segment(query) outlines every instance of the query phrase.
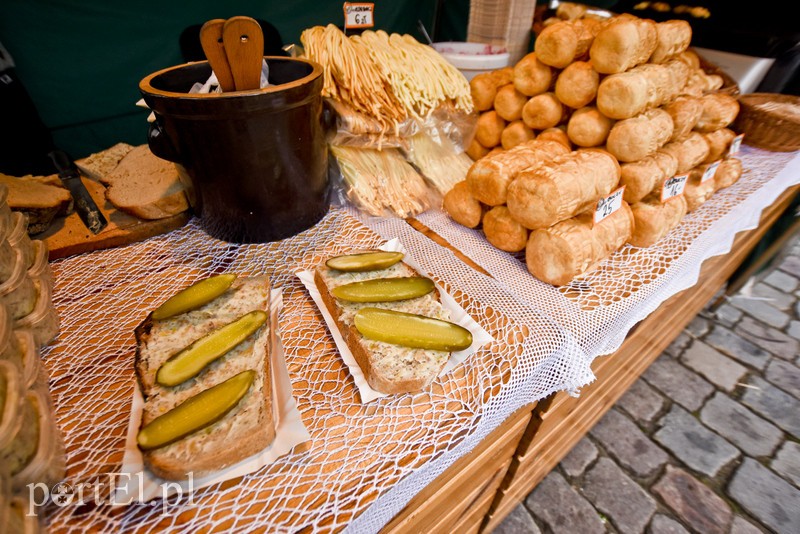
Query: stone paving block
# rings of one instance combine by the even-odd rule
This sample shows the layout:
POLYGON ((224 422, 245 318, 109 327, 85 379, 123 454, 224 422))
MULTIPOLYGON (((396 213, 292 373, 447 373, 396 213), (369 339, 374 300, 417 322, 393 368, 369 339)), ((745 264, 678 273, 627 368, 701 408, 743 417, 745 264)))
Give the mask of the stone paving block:
POLYGON ((517 507, 515 507, 497 527, 493 530, 493 534, 540 534, 540 530, 531 515, 521 502, 517 507))
POLYGON ((754 525, 740 516, 735 516, 731 527, 730 534, 762 534, 763 532, 760 528, 754 525))
POLYGON ((635 423, 616 409, 611 409, 605 415, 590 431, 591 436, 601 444, 613 458, 639 476, 645 477, 652 474, 668 461, 668 455, 637 427, 635 423))
POLYGON ((726 534, 732 519, 732 512, 729 505, 710 488, 685 471, 668 465, 665 473, 659 481, 653 486, 652 491, 660 496, 668 507, 672 509, 679 518, 698 532, 713 534, 726 534))
POLYGON ((779 265, 779 269, 795 277, 800 278, 800 257, 794 255, 790 255, 785 258, 781 265, 779 265))
POLYGON ((753 296, 765 299, 773 306, 783 311, 787 311, 790 310, 795 302, 795 299, 791 293, 792 290, 778 289, 763 283, 756 283, 752 290, 753 296))
POLYGON ((617 406, 622 408, 636 420, 642 423, 650 423, 656 415, 660 412, 664 405, 665 399, 655 389, 649 386, 644 380, 640 379, 633 383, 626 393, 619 399, 617 406))
POLYGON ((756 319, 760 321, 776 328, 782 328, 787 325, 790 319, 789 315, 775 306, 771 301, 761 300, 757 298, 750 298, 742 296, 737 296, 730 299, 731 304, 756 319))
POLYGON ((691 341, 691 337, 685 332, 687 331, 682 331, 670 344, 665 350, 665 353, 673 357, 678 357, 685 348, 689 343, 691 341))
POLYGON ((561 467, 568 476, 573 478, 582 475, 585 470, 598 456, 598 449, 587 436, 580 440, 560 463, 561 467))
POLYGON ((745 317, 737 324, 736 333, 755 344, 775 355, 784 359, 791 360, 795 358, 800 352, 800 341, 785 334, 777 329, 769 327, 749 317, 745 317))
POLYGON ((774 270, 764 278, 764 282, 775 288, 783 291, 787 293, 790 293, 796 290, 800 285, 800 280, 797 278, 789 274, 779 270, 774 270))
POLYGON ((690 468, 711 477, 715 476, 720 469, 741 455, 739 450, 724 439, 704 426, 690 413, 674 404, 669 413, 662 418, 659 424, 661 428, 654 434, 654 438, 677 458, 690 468))
POLYGON ((655 500, 633 480, 626 475, 610 458, 602 457, 586 475, 583 486, 583 493, 594 505, 598 509, 610 519, 619 532, 626 534, 632 534, 643 533, 657 507, 655 500))
POLYGON ((741 465, 736 471, 728 487, 728 492, 735 501, 762 523, 780 534, 797 534, 800 523, 800 491, 753 459, 745 458, 741 465))
POLYGON ((727 327, 731 327, 742 318, 743 313, 729 304, 725 303, 720 306, 715 312, 714 315, 716 322, 721 324, 727 327))
POLYGON ((774 424, 800 439, 800 401, 759 377, 754 377, 749 378, 748 383, 753 388, 746 388, 741 398, 741 402, 774 424))
POLYGON ((701 337, 707 333, 710 329, 710 325, 708 320, 700 316, 696 316, 687 326, 686 329, 692 336, 696 337, 701 337))
POLYGON ((791 394, 797 398, 800 398, 800 369, 792 363, 776 359, 769 364, 764 375, 766 379, 786 392, 791 394))
POLYGON ((719 325, 715 325, 712 331, 704 338, 704 342, 724 353, 745 364, 763 371, 771 357, 770 353, 736 334, 732 331, 719 325))
POLYGON ((796 320, 791 320, 786 332, 790 336, 796 339, 800 340, 800 321, 796 320))
POLYGON ((582 496, 557 472, 551 472, 534 490, 525 500, 525 505, 539 519, 555 532, 594 533, 601 534, 607 532, 604 523, 597 512, 587 500, 582 496))
POLYGON ((681 359, 687 366, 694 370, 719 387, 728 391, 732 391, 741 378, 747 373, 748 369, 699 340, 695 340, 682 354, 681 359))
POLYGON ((658 357, 642 375, 647 382, 662 392, 669 398, 692 411, 699 409, 705 399, 714 392, 714 387, 698 375, 674 360, 668 358, 658 357))
POLYGON ((755 457, 769 455, 773 453, 783 439, 783 431, 732 399, 723 393, 719 392, 713 397, 707 401, 701 412, 700 417, 703 423, 731 442, 748 455, 755 457))
POLYGON ((786 441, 772 461, 771 466, 773 470, 800 488, 800 444, 790 441, 786 441))
POLYGON ((648 529, 648 534, 689 534, 689 531, 684 528, 679 522, 663 514, 655 514, 648 529))

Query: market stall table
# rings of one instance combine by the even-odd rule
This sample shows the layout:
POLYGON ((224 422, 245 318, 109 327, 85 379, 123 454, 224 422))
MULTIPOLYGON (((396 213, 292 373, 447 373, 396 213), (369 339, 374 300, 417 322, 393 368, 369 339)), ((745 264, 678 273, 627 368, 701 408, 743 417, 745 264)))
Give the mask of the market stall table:
MULTIPOLYGON (((479 248, 479 241, 436 210, 422 215, 413 224, 397 219, 359 219, 354 211, 335 209, 316 227, 282 242, 257 245, 234 245, 212 239, 193 221, 182 229, 129 246, 71 257, 51 264, 56 278, 54 302, 62 318, 61 335, 44 353, 59 424, 64 431, 68 454, 68 484, 98 482, 119 471, 133 384, 134 328, 164 296, 211 272, 269 273, 273 286, 282 288, 285 304, 279 326, 295 396, 312 441, 250 476, 196 491, 189 502, 113 506, 107 501, 48 508, 50 527, 53 532, 108 530, 155 531, 169 527, 186 532, 259 527, 269 531, 390 530, 477 529, 490 510, 489 526, 495 525, 511 508, 587 430, 703 304, 781 208, 780 195, 800 179, 800 163, 795 154, 777 154, 747 148, 742 159, 748 172, 738 184, 719 193, 666 239, 670 257, 630 264, 637 251, 624 250, 576 284, 558 290, 532 279, 517 258, 479 248), (423 393, 388 397, 363 405, 319 314, 294 273, 335 254, 375 246, 397 236, 409 252, 496 340, 423 393), (672 296, 696 283, 704 260, 730 251, 736 232, 757 227, 764 208, 768 208, 760 229, 737 239, 733 254, 705 262, 721 268, 703 271, 700 290, 687 293, 652 316, 670 318, 669 327, 651 339, 640 335, 625 359, 628 331, 672 296), (563 392, 578 392, 596 376, 600 379, 576 399, 563 392), (596 360, 622 346, 623 353, 596 360), (634 266, 648 276, 630 277, 634 266), (534 404, 559 393, 542 407, 534 404)), ((642 324, 630 340, 646 330, 642 324)))

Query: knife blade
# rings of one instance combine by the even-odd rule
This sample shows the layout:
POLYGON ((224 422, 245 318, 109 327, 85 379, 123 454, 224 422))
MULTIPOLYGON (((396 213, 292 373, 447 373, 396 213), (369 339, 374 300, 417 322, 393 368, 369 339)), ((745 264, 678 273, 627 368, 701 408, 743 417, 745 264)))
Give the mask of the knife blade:
POLYGON ((74 207, 83 223, 93 234, 97 234, 105 228, 108 222, 81 181, 80 174, 71 157, 65 152, 61 150, 52 150, 48 155, 58 171, 58 176, 65 187, 69 190, 74 201, 74 207))

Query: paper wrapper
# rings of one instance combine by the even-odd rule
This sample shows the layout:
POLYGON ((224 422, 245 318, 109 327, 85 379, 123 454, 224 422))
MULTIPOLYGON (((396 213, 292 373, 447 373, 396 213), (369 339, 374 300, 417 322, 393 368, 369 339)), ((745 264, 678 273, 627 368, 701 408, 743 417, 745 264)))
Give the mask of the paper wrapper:
MULTIPOLYGON (((353 378, 358 389, 363 404, 388 395, 377 391, 370 387, 363 372, 357 363, 352 353, 343 338, 336 322, 324 303, 314 280, 314 273, 310 271, 300 271, 297 275, 309 292, 321 313, 334 339, 338 349, 353 378)), ((473 337, 473 343, 469 348, 456 352, 452 352, 449 360, 443 368, 439 376, 445 375, 482 347, 494 340, 492 336, 481 327, 452 297, 437 285, 440 294, 442 306, 450 312, 450 321, 456 323, 470 331, 473 337)), ((406 252, 403 246, 398 239, 393 239, 378 248, 388 251, 406 252)), ((402 260, 420 273, 424 272, 419 265, 407 255, 402 260)))
POLYGON ((181 482, 169 481, 157 477, 145 469, 141 452, 136 443, 136 437, 139 430, 144 399, 137 383, 135 384, 120 481, 116 488, 115 503, 147 502, 152 499, 177 494, 185 495, 192 491, 252 473, 271 463, 298 445, 311 440, 310 435, 303 422, 292 393, 292 388, 278 331, 278 318, 282 303, 281 289, 272 289, 270 295, 270 351, 276 430, 275 440, 268 448, 236 464, 211 475, 181 482))

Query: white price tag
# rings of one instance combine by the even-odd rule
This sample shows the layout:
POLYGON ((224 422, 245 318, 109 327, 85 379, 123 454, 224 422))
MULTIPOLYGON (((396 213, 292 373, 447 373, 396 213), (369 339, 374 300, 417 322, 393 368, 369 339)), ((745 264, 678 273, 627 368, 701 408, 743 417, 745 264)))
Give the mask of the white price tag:
POLYGON ((622 186, 609 195, 598 200, 594 214, 594 224, 598 224, 605 219, 621 208, 625 186, 622 186))
POLYGON ((663 203, 673 198, 683 194, 689 175, 687 174, 673 176, 665 181, 662 188, 661 201, 663 203))
POLYGON ((347 29, 370 28, 374 26, 374 3, 357 3, 345 2, 343 5, 345 21, 344 27, 347 29))
POLYGON ((708 165, 701 178, 701 183, 705 182, 713 178, 722 160, 718 160, 708 165))
POLYGON ((732 140, 729 151, 729 155, 732 156, 736 154, 740 151, 742 142, 745 134, 739 134, 732 140))

